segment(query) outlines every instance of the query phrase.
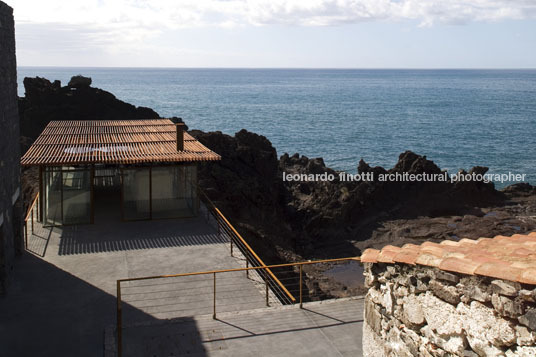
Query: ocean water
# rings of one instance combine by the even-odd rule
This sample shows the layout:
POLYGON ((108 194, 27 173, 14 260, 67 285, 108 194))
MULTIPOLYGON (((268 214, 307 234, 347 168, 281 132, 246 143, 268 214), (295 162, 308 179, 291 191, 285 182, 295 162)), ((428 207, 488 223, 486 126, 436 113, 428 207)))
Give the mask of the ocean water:
MULTIPOLYGON (((461 168, 468 169, 476 165, 489 166, 492 173, 515 173, 528 175, 526 182, 536 183, 536 70, 344 70, 322 69, 151 69, 20 67, 18 71, 20 96, 25 92, 21 81, 28 76, 40 76, 66 84, 72 75, 81 74, 92 77, 94 86, 110 91, 119 99, 140 106, 151 107, 162 116, 180 116, 192 128, 233 134, 243 128, 267 136, 280 154, 298 152, 309 157, 323 157, 329 167, 354 173, 361 157, 370 164, 393 167, 402 151, 411 150, 426 156, 444 169, 454 172, 461 168)), ((496 185, 502 187, 509 182, 496 185)))

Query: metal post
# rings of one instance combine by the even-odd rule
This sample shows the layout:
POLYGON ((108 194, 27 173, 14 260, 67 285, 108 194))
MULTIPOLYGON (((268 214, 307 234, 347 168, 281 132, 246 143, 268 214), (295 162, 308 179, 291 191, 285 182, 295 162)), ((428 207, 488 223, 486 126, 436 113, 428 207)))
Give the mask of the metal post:
POLYGON ((213 273, 213 319, 216 319, 216 273, 213 273))
POLYGON ((46 196, 46 195, 43 189, 44 178, 43 175, 43 166, 39 166, 39 190, 38 194, 39 194, 38 198, 39 202, 39 213, 38 218, 40 223, 41 222, 44 224, 43 218, 44 214, 44 203, 41 198, 46 196))
POLYGON ((267 307, 271 306, 269 304, 269 294, 268 281, 268 277, 266 273, 265 276, 265 280, 266 296, 266 305, 267 307))
MULTIPOLYGON (((249 266, 249 262, 246 257, 246 268, 250 267, 249 266)), ((249 270, 246 270, 246 277, 249 278, 249 270)))
POLYGON ((122 357, 122 313, 121 298, 121 294, 120 281, 117 281, 117 335, 117 355, 118 357, 122 357))
POLYGON ((31 223, 32 235, 34 232, 34 213, 35 207, 36 206, 32 207, 31 214, 31 223))
POLYGON ((300 308, 303 308, 302 291, 302 275, 303 265, 300 264, 299 267, 299 292, 300 308))

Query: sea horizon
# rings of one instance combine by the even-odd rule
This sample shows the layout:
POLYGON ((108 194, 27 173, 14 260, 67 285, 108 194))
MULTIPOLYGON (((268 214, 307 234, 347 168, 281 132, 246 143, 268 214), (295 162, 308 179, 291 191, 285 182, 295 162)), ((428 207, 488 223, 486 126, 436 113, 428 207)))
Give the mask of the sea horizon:
POLYGON ((226 70, 239 69, 253 70, 257 69, 262 70, 267 70, 271 69, 278 70, 283 70, 287 69, 292 70, 421 70, 425 71, 430 70, 493 70, 501 71, 506 70, 536 70, 536 67, 464 67, 194 67, 182 66, 184 67, 150 66, 141 67, 131 66, 52 66, 18 65, 17 68, 63 68, 112 69, 222 69, 226 70))

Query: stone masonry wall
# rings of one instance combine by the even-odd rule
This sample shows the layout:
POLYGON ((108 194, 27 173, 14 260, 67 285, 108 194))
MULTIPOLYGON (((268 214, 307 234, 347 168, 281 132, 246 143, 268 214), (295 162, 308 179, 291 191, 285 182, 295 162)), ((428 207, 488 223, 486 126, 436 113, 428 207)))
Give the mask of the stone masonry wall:
POLYGON ((17 102, 17 80, 15 50, 15 40, 13 10, 0 0, 0 295, 5 293, 13 266, 14 254, 21 253, 22 243, 21 235, 22 229, 20 187, 20 150, 19 139, 20 135, 17 102))
POLYGON ((402 264, 365 263, 365 283, 369 289, 365 299, 365 316, 363 336, 363 350, 365 356, 536 356, 536 286, 520 284, 504 280, 446 272, 435 268, 402 264))

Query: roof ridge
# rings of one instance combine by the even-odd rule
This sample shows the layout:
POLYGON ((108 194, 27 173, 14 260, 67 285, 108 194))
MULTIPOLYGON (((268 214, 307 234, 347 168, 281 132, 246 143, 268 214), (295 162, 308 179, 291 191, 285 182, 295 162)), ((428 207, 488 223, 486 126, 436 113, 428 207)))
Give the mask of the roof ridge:
POLYGON ((471 275, 478 275, 514 281, 527 284, 536 285, 536 231, 524 234, 514 234, 510 236, 498 235, 492 238, 483 237, 476 239, 463 238, 459 240, 444 240, 439 243, 426 241, 419 245, 415 244, 405 244, 401 248, 389 244, 381 249, 367 249, 362 253, 361 261, 365 263, 400 263, 412 265, 420 265, 434 267, 442 270, 471 275))

